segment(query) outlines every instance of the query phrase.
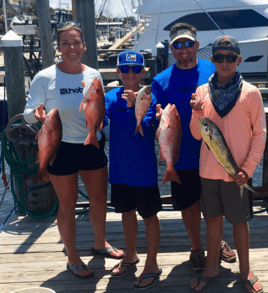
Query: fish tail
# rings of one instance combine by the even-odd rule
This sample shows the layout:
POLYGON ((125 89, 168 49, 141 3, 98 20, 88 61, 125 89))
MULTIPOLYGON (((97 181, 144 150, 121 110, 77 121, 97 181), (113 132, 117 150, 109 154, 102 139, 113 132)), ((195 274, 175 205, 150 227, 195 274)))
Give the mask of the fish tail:
POLYGON ((243 185, 243 186, 255 194, 259 196, 260 196, 257 192, 246 183, 246 184, 243 185))
POLYGON ((137 124, 134 135, 136 135, 138 131, 139 132, 140 132, 143 137, 144 135, 143 130, 141 124, 137 124))
POLYGON ((86 139, 84 143, 84 145, 92 144, 93 145, 97 147, 97 149, 99 149, 99 145, 97 137, 95 133, 94 134, 90 134, 90 132, 86 139))
POLYGON ((168 181, 173 181, 177 182, 181 184, 181 181, 175 169, 173 168, 168 168, 162 181, 162 185, 163 184, 168 181))

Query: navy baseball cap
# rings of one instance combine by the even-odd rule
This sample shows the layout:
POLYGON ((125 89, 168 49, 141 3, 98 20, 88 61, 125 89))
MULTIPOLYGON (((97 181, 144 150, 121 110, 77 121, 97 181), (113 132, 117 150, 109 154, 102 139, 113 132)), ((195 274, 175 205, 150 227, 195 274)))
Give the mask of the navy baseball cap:
POLYGON ((144 67, 145 66, 144 62, 144 58, 142 54, 138 52, 131 50, 127 50, 122 52, 118 55, 117 62, 116 68, 124 65, 136 65, 144 67))
POLYGON ((224 36, 220 36, 215 39, 212 46, 212 54, 213 54, 218 50, 231 50, 237 52, 239 55, 240 53, 240 49, 239 44, 237 40, 231 36, 227 35, 222 35, 224 36), (225 43, 223 42, 227 42, 230 44, 222 44, 220 43, 225 43))

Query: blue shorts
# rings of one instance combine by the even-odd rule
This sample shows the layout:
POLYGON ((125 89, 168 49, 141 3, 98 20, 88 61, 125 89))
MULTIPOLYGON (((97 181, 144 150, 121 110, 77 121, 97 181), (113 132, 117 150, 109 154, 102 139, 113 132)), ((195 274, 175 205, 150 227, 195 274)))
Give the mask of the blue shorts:
POLYGON ((48 172, 53 175, 61 176, 74 174, 81 170, 96 170, 107 166, 108 159, 104 152, 104 138, 99 141, 100 148, 98 149, 94 146, 90 144, 85 146, 84 144, 77 144, 62 142, 61 143, 58 150, 57 155, 54 162, 52 166, 48 165, 48 172))
POLYGON ((199 173, 199 169, 191 169, 187 170, 176 170, 178 175, 179 176, 181 180, 181 184, 180 184, 176 182, 171 182, 171 193, 173 201, 173 204, 174 210, 181 211, 186 209, 190 207, 194 204, 200 199, 201 195, 201 186, 199 173))
POLYGON ((111 184, 111 204, 115 209, 115 213, 123 213, 131 211, 136 208, 141 217, 145 219, 156 215, 160 211, 162 210, 162 205, 159 191, 158 186, 150 187, 135 187, 122 184, 115 184, 117 185, 111 184))

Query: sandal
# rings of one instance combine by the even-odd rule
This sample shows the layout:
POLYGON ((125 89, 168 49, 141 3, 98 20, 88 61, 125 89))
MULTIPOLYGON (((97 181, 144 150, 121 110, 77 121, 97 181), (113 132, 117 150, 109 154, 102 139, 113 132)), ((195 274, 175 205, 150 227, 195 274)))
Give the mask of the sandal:
POLYGON ((101 249, 95 249, 93 246, 91 249, 91 253, 94 255, 102 255, 103 257, 117 259, 121 259, 125 256, 125 252, 123 255, 116 257, 118 256, 113 256, 109 253, 112 252, 118 252, 118 250, 114 247, 112 245, 112 247, 101 249))
POLYGON ((67 268, 75 277, 84 279, 93 277, 94 276, 94 272, 93 272, 89 274, 84 276, 80 275, 74 273, 75 270, 84 270, 88 271, 88 267, 89 268, 84 262, 82 265, 75 265, 69 266, 67 262, 67 268))
POLYGON ((253 276, 250 280, 246 279, 243 279, 241 278, 242 283, 245 287, 248 293, 248 291, 246 285, 248 285, 253 289, 253 293, 263 293, 263 289, 259 290, 260 291, 255 291, 253 287, 254 284, 259 280, 257 276, 252 273, 254 272, 250 272, 254 275, 253 276))

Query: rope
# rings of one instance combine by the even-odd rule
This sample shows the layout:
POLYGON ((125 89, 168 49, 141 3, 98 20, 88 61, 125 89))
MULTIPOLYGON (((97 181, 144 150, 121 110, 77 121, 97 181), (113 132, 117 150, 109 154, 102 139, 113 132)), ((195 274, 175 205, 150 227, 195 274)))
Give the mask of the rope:
POLYGON ((6 135, 6 130, 2 133, 1 147, 2 169, 2 173, 5 173, 5 167, 4 160, 6 161, 10 168, 11 187, 11 191, 15 202, 17 206, 20 210, 26 211, 26 213, 35 219, 42 220, 54 214, 58 207, 58 200, 57 198, 53 207, 50 212, 46 213, 42 212, 36 212, 28 209, 25 203, 25 198, 28 194, 34 190, 36 190, 47 187, 51 183, 46 184, 36 187, 29 187, 29 191, 25 194, 23 194, 22 184, 22 180, 21 175, 25 174, 32 175, 36 175, 37 172, 40 165, 34 164, 32 168, 27 165, 30 163, 34 163, 36 156, 27 160, 22 161, 19 157, 14 146, 13 142, 7 139, 5 133, 6 135), (15 189, 15 185, 14 178, 18 185, 18 197, 16 194, 15 189))

